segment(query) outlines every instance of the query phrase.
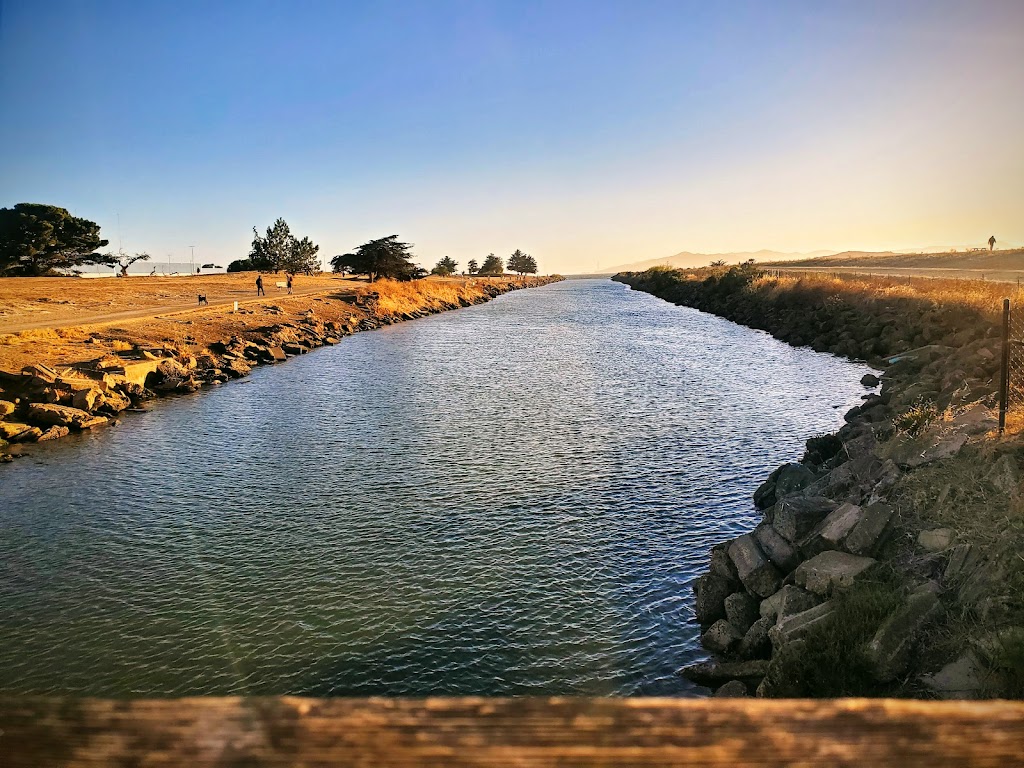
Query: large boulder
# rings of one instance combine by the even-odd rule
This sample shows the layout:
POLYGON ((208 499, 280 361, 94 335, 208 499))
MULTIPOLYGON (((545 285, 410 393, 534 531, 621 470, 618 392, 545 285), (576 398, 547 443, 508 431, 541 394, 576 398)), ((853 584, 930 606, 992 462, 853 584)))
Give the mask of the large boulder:
POLYGON ((938 553, 949 549, 953 540, 953 531, 948 528, 939 528, 920 531, 917 539, 917 545, 927 552, 932 553, 938 553))
POLYGON ((777 591, 781 585, 781 576, 761 550, 750 533, 739 537, 730 544, 728 552, 730 558, 736 567, 740 580, 745 588, 752 594, 761 598, 767 597, 777 591))
POLYGON ((789 463, 781 466, 772 472, 767 479, 754 493, 754 502, 758 508, 763 509, 773 506, 777 501, 804 488, 814 481, 814 473, 801 463, 789 463))
POLYGON ((4 400, 0 400, 0 419, 7 417, 15 411, 16 407, 14 403, 9 401, 4 400))
POLYGON ((717 698, 737 698, 749 696, 749 691, 746 685, 739 680, 731 680, 716 690, 713 696, 717 698))
POLYGON ((84 429, 90 428, 108 422, 105 417, 95 416, 85 411, 71 407, 51 404, 33 403, 29 408, 29 419, 35 422, 46 425, 54 425, 84 429))
POLYGON ((792 543, 796 543, 805 537, 833 511, 838 507, 837 503, 825 497, 811 496, 805 497, 792 497, 781 500, 776 506, 772 524, 776 531, 792 543))
POLYGON ((922 676, 921 681, 939 698, 961 700, 983 698, 986 680, 990 676, 983 664, 972 651, 968 651, 954 661, 946 665, 935 674, 922 676))
POLYGON ((104 394, 99 388, 89 387, 74 392, 72 399, 72 403, 73 407, 89 412, 95 411, 98 404, 102 401, 104 394))
POLYGON ((818 595, 827 596, 835 589, 851 586, 859 575, 876 563, 875 559, 836 551, 826 551, 801 564, 795 571, 795 583, 818 595))
POLYGON ((874 678, 880 682, 889 682, 906 672, 909 665, 911 650, 929 621, 940 613, 941 606, 935 594, 930 591, 919 591, 911 595, 903 606, 890 615, 880 627, 867 647, 867 656, 874 678))
POLYGON ((822 598, 806 590, 794 585, 786 585, 779 593, 778 607, 776 623, 784 621, 789 617, 808 610, 822 603, 822 598))

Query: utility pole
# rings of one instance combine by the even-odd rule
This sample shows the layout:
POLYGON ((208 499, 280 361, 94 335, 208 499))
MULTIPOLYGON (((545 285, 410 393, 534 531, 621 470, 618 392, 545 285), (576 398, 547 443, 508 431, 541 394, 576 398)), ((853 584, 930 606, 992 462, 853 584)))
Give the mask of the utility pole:
POLYGON ((191 269, 190 274, 195 275, 195 268, 194 251, 195 245, 190 245, 191 253, 191 269))

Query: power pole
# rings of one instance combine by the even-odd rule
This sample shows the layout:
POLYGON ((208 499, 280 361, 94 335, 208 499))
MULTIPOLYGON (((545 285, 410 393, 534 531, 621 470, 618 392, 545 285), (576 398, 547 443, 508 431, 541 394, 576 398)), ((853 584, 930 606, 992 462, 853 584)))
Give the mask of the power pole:
POLYGON ((194 251, 195 245, 190 245, 191 253, 191 269, 190 274, 195 274, 195 268, 194 251))

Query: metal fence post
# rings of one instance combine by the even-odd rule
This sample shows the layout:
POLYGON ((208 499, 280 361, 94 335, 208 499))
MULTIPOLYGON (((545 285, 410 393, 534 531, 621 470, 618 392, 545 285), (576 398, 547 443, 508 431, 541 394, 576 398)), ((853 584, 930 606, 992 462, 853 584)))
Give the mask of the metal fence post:
POLYGON ((1009 369, 1010 329, 1010 299, 1006 298, 1003 302, 1001 373, 999 409, 999 431, 1001 435, 1005 428, 1010 373, 1009 369))

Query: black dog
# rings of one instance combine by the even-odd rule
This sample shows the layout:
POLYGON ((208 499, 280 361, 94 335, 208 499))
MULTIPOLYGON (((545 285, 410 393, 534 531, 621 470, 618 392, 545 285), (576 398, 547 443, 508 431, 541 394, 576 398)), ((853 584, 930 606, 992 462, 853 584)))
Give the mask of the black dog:
POLYGON ((200 306, 205 304, 208 305, 208 302, 206 296, 202 294, 198 294, 198 303, 200 306))

